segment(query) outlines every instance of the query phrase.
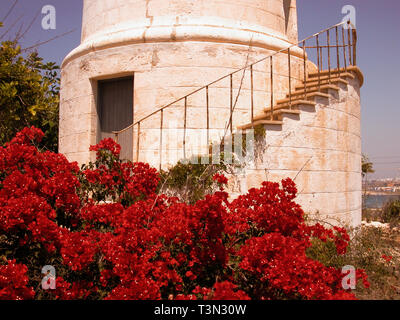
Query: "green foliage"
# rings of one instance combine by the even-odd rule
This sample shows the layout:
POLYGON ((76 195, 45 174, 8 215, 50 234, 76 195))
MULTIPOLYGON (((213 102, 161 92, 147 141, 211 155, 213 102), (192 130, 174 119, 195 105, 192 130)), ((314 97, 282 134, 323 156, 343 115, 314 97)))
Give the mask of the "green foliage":
POLYGON ((345 255, 337 255, 334 243, 331 241, 324 242, 320 240, 314 239, 311 246, 307 251, 308 256, 321 262, 325 265, 341 269, 343 267, 347 265, 353 266, 357 269, 365 269, 371 286, 368 290, 361 286, 354 292, 359 299, 400 299, 400 273, 398 267, 400 263, 399 251, 400 245, 398 241, 399 235, 393 230, 384 230, 372 227, 363 227, 352 232, 353 236, 345 255), (385 257, 391 259, 385 260, 385 257))
POLYGON ((59 67, 54 63, 44 63, 42 58, 38 56, 37 52, 33 52, 24 57, 20 46, 15 41, 6 41, 1 43, 0 50, 0 145, 4 145, 8 141, 19 131, 26 126, 34 126, 42 129, 45 133, 45 139, 42 143, 43 146, 53 151, 57 151, 58 141, 58 120, 59 98, 59 84, 58 71, 59 67))
POLYGON ((375 172, 373 168, 373 164, 365 154, 363 154, 362 157, 362 176, 364 177, 369 173, 373 173, 375 172))
POLYGON ((368 222, 366 223, 370 223, 372 221, 381 221, 382 215, 382 209, 370 208, 363 208, 362 211, 362 220, 368 222))
POLYGON ((254 132, 255 140, 258 141, 266 138, 266 130, 264 126, 263 125, 259 125, 254 127, 254 132))
MULTIPOLYGON (((254 147, 256 148, 261 145, 265 142, 266 135, 266 131, 263 125, 258 125, 253 128, 254 132, 254 141, 251 142, 254 143, 254 147)), ((242 140, 240 143, 241 145, 242 153, 245 155, 247 148, 247 133, 244 131, 240 136, 242 140)), ((234 145, 236 144, 237 146, 238 142, 236 140, 239 138, 237 134, 233 134, 232 140, 234 145)))
POLYGON ((217 173, 226 172, 227 167, 222 161, 218 164, 201 164, 207 162, 211 163, 212 159, 208 156, 203 157, 199 156, 194 156, 188 161, 180 161, 174 166, 167 171, 161 171, 160 191, 177 196, 179 198, 183 201, 192 204, 203 198, 207 194, 212 193, 219 185, 213 180, 213 176, 217 173))
POLYGON ((396 201, 391 201, 387 203, 384 207, 382 211, 382 221, 386 223, 390 223, 392 225, 397 225, 400 221, 400 200, 394 200, 396 201))
MULTIPOLYGON (((218 173, 232 174, 237 169, 243 167, 247 151, 247 133, 233 134, 231 138, 223 139, 219 146, 211 145, 209 149, 210 155, 202 156, 194 156, 186 161, 180 161, 174 166, 166 171, 161 171, 160 191, 169 194, 177 196, 182 201, 192 204, 205 197, 204 196, 213 192, 218 188, 218 184, 213 180, 213 176, 218 173), (212 155, 212 151, 220 153, 212 155), (219 158, 219 162, 214 160, 219 158)), ((254 128, 254 142, 256 150, 258 144, 265 141, 266 132, 264 126, 258 126, 254 128)))

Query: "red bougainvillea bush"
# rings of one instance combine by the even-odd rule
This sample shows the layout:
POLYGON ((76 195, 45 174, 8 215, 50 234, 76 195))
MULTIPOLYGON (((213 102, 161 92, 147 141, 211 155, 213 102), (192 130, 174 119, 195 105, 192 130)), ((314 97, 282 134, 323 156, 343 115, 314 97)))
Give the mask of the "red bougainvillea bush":
MULTIPOLYGON (((253 189, 231 202, 223 188, 227 181, 223 174, 214 177, 221 190, 191 205, 158 193, 159 177, 158 172, 146 164, 119 161, 120 147, 108 138, 90 149, 97 153, 97 161, 81 168, 75 163, 70 163, 63 155, 39 150, 36 146, 44 134, 36 128, 26 128, 4 147, 0 147, 0 299, 355 299, 353 293, 342 289, 341 283, 344 275, 338 270, 306 257, 306 252, 315 238, 335 243, 338 255, 345 253, 349 238, 345 230, 339 228, 327 229, 320 225, 310 226, 305 224, 301 207, 294 202, 297 192, 294 182, 288 179, 278 183, 264 182, 259 189, 253 189), (56 270, 56 289, 43 290, 41 268, 51 264, 56 270)), ((368 285, 364 271, 357 270, 357 279, 368 285)))

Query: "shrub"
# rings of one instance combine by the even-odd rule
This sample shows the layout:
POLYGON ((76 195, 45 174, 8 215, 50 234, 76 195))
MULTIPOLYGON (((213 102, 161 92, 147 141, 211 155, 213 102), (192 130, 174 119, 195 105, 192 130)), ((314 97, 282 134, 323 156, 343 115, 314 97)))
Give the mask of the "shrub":
MULTIPOLYGON (((160 176, 161 179, 159 191, 177 197, 184 202, 193 204, 202 199, 208 194, 212 193, 218 189, 218 185, 213 178, 215 174, 221 173, 226 171, 226 166, 222 162, 217 164, 202 164, 202 157, 196 155, 195 157, 186 162, 180 161, 167 171, 161 171, 160 176)), ((205 159, 210 163, 211 163, 210 159, 205 159)))
POLYGON ((307 250, 307 255, 311 258, 322 262, 324 265, 339 268, 346 265, 350 265, 360 269, 364 269, 368 276, 371 287, 367 289, 360 285, 354 292, 357 298, 370 300, 373 299, 387 299, 391 300, 400 298, 400 271, 398 267, 400 263, 399 251, 400 245, 398 241, 399 235, 395 230, 363 226, 352 231, 352 239, 345 254, 337 256, 335 246, 331 241, 323 242, 317 239, 313 239, 313 246, 307 250))
MULTIPOLYGON (((305 225, 302 208, 294 202, 297 190, 291 179, 282 180, 281 184, 268 182, 231 202, 223 188, 228 179, 219 174, 213 177, 221 189, 192 204, 182 203, 179 199, 156 193, 160 178, 156 170, 143 163, 123 162, 119 160, 120 147, 108 138, 90 149, 97 152, 97 161, 79 170, 77 163, 70 163, 63 155, 39 151, 33 144, 43 138, 43 132, 34 128, 26 128, 4 147, 0 147, 0 262, 0 298, 5 299, 254 299, 355 299, 354 294, 341 288, 342 275, 340 268, 333 268, 306 255, 316 238, 333 243, 337 255, 345 254, 349 239, 345 230, 340 228, 327 229, 320 225, 311 226, 305 225), (56 290, 40 290, 41 267, 52 264, 57 270, 56 290)), ((357 274, 367 287, 366 275, 359 269, 357 274)))
POLYGON ((28 125, 33 125, 41 128, 46 132, 46 136, 41 140, 41 146, 54 151, 58 150, 58 129, 59 107, 59 67, 53 62, 45 63, 41 57, 35 52, 24 54, 16 41, 4 41, 0 43, 0 145, 3 145, 10 140, 19 131, 28 125))
POLYGON ((386 223, 390 223, 392 225, 397 225, 400 221, 400 200, 396 200, 386 203, 382 210, 382 221, 386 223))

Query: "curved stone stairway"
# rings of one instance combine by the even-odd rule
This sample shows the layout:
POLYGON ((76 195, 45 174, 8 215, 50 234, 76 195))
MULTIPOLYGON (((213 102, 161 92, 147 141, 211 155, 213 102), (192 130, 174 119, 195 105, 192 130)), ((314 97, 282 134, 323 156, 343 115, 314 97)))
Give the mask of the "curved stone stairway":
POLYGON ((356 226, 360 224, 361 181, 360 96, 359 90, 364 80, 360 69, 355 66, 349 66, 345 69, 308 73, 305 83, 301 83, 295 87, 291 95, 277 101, 272 109, 268 107, 260 114, 255 115, 254 121, 237 128, 244 130, 262 126, 266 132, 262 156, 255 165, 246 165, 242 180, 236 181, 239 189, 234 192, 235 196, 261 184, 264 180, 277 181, 289 177, 295 180, 299 192, 296 200, 311 217, 320 217, 331 223, 356 226))
POLYGON ((294 91, 290 94, 287 94, 286 99, 278 100, 273 108, 265 108, 263 113, 255 116, 253 122, 238 127, 239 130, 246 130, 260 125, 277 126, 282 126, 283 124, 282 118, 289 115, 300 115, 299 106, 303 105, 312 107, 316 105, 315 99, 318 97, 326 98, 330 98, 329 90, 340 91, 339 84, 349 85, 348 79, 355 79, 355 72, 361 80, 360 87, 363 81, 362 74, 358 67, 350 66, 345 69, 317 72, 310 72, 304 85, 296 86, 294 91))

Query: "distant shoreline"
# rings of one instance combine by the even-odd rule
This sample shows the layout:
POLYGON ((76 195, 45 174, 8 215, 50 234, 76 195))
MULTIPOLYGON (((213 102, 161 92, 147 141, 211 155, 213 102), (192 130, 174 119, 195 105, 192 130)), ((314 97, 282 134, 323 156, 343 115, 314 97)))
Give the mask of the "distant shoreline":
POLYGON ((387 192, 371 191, 363 191, 363 195, 374 195, 391 196, 400 196, 400 192, 387 192))

